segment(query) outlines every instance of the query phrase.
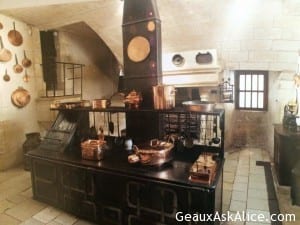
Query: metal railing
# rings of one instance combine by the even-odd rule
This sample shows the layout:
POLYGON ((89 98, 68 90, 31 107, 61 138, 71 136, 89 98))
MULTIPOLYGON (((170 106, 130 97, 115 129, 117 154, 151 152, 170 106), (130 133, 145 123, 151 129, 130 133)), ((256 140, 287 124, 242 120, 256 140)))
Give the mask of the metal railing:
MULTIPOLYGON (((52 97, 75 96, 80 96, 81 99, 82 97, 82 90, 83 70, 84 64, 73 63, 67 62, 55 62, 53 65, 53 74, 49 74, 48 76, 52 76, 52 78, 48 79, 44 79, 46 84, 45 96, 43 97, 52 97)), ((49 68, 49 65, 46 66, 49 68)))

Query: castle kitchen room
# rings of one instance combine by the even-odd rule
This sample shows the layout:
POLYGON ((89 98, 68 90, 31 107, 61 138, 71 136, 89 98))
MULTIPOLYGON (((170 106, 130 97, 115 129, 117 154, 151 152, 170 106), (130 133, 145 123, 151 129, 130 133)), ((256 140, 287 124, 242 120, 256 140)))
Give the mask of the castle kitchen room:
POLYGON ((300 0, 295 0, 94 0, 0 0, 0 225, 178 225, 210 224, 235 225, 300 225, 300 0))

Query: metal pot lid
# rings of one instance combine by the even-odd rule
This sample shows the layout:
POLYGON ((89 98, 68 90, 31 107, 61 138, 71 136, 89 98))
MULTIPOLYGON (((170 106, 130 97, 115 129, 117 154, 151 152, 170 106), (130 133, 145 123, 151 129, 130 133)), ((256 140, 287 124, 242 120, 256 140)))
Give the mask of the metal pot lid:
POLYGON ((179 54, 175 54, 172 58, 172 63, 176 66, 180 66, 184 65, 185 61, 184 57, 183 57, 179 54))
POLYGON ((196 56, 195 59, 198 64, 207 64, 212 63, 213 60, 212 55, 210 52, 203 53, 199 52, 196 56))
POLYGON ((148 40, 144 37, 140 36, 135 36, 137 37, 132 38, 128 45, 127 52, 129 59, 134 62, 140 62, 146 59, 150 52, 150 44, 148 40))
POLYGON ((18 87, 11 95, 11 100, 13 104, 14 105, 19 108, 22 108, 26 106, 30 101, 31 96, 30 96, 29 92, 25 89, 21 87, 18 87))

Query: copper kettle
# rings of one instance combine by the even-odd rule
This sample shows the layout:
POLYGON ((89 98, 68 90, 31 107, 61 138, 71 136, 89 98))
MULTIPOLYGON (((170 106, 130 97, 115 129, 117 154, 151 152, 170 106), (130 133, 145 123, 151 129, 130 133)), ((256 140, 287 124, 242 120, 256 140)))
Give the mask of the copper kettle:
POLYGON ((157 86, 153 86, 153 93, 154 109, 160 109, 158 110, 167 109, 171 109, 175 107, 175 87, 171 85, 155 85, 157 86))

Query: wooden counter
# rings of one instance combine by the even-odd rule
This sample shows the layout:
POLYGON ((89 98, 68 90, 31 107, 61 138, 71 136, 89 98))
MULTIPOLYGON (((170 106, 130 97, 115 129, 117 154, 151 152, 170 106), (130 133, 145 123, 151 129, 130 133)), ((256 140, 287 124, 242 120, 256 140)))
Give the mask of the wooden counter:
MULTIPOLYGON (((198 155, 185 153, 185 157, 176 153, 172 163, 159 168, 136 165, 132 165, 127 162, 127 153, 123 150, 108 150, 101 161, 82 160, 80 156, 73 153, 64 153, 37 149, 26 154, 31 164, 31 170, 34 198, 60 208, 77 216, 105 225, 116 224, 141 224, 145 225, 164 224, 178 224, 175 218, 177 212, 211 214, 222 211, 222 200, 223 160, 220 161, 215 179, 210 185, 190 182, 188 178, 191 165, 198 155)), ((219 222, 208 222, 207 224, 219 224, 219 222)), ((189 224, 184 221, 179 224, 189 224)))

